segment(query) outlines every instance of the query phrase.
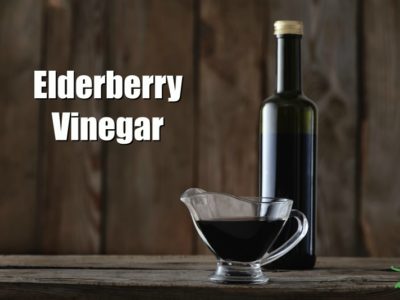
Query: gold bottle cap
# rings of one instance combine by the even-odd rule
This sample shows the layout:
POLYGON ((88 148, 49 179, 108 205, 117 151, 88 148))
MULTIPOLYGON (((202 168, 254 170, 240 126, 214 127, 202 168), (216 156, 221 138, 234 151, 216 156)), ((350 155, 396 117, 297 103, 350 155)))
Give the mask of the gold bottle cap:
POLYGON ((303 35, 303 24, 301 21, 287 20, 279 20, 275 22, 274 23, 274 35, 292 34, 299 35, 303 35))

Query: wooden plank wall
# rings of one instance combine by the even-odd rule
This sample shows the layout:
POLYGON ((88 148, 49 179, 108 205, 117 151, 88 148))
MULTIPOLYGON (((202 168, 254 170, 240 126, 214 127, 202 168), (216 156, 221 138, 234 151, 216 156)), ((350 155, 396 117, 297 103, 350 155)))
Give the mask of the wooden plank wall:
POLYGON ((400 28, 399 14, 400 10, 400 2, 388 0, 381 1, 369 0, 365 2, 363 23, 364 31, 362 43, 363 49, 363 67, 362 102, 363 106, 362 125, 362 160, 363 164, 361 216, 364 242, 367 253, 376 256, 389 256, 400 255, 400 201, 399 197, 400 187, 400 171, 398 167, 398 157, 400 153, 400 125, 399 121, 400 111, 400 62, 399 58, 400 48, 400 42, 398 35, 400 28))
POLYGON ((40 68, 42 28, 42 7, 33 0, 22 0, 18 1, 0 1, 0 79, 1 83, 0 94, 0 112, 1 116, 0 135, 0 169, 2 180, 0 180, 0 252, 16 252, 20 253, 33 251, 36 247, 37 231, 37 207, 36 203, 38 142, 39 128, 38 117, 39 109, 37 104, 31 100, 33 87, 33 70, 40 68))
POLYGON ((190 218, 179 199, 180 194, 187 188, 193 185, 193 113, 193 31, 193 2, 185 0, 173 1, 121 1, 114 1, 111 9, 110 42, 113 46, 110 55, 109 68, 123 75, 133 74, 180 74, 184 76, 184 88, 181 101, 177 103, 157 102, 145 103, 126 100, 119 103, 109 103, 109 114, 114 117, 123 116, 165 116, 165 125, 162 129, 161 142, 145 143, 135 142, 128 146, 113 143, 109 145, 107 153, 107 177, 106 253, 191 253, 193 245, 193 231, 190 218))
MULTIPOLYGON (((41 170, 39 180, 40 192, 38 202, 39 207, 40 237, 39 250, 46 253, 96 253, 100 250, 101 234, 101 185, 102 179, 101 142, 81 143, 55 143, 51 118, 51 112, 74 111, 86 116, 102 116, 104 108, 104 101, 86 101, 88 102, 66 101, 48 101, 42 104, 42 120, 43 136, 41 140, 40 151, 41 170)), ((105 65, 105 45, 103 20, 105 11, 105 1, 90 0, 82 1, 49 0, 46 4, 46 29, 44 41, 44 68, 62 73, 70 69, 74 70, 77 74, 84 74, 91 75, 103 73, 105 65)))
POLYGON ((303 20, 305 25, 303 44, 303 75, 305 92, 319 105, 318 255, 364 255, 383 256, 400 255, 400 206, 397 193, 400 182, 397 165, 400 108, 398 83, 400 79, 398 54, 400 47, 398 40, 400 6, 396 0, 283 1, 273 0, 133 0, 88 0, 45 0, 39 5, 33 0, 0 1, 0 112, 3 120, 0 129, 0 252, 5 253, 138 253, 143 254, 204 253, 205 249, 197 239, 185 208, 178 201, 180 193, 190 186, 198 186, 208 190, 251 195, 257 194, 257 142, 258 110, 262 99, 273 92, 275 79, 275 48, 272 26, 274 20, 294 18, 303 20), (33 70, 41 68, 64 72, 69 69, 90 75, 112 70, 120 74, 181 74, 185 77, 182 101, 173 104, 120 101, 39 102, 32 100, 33 70), (161 142, 139 143, 123 146, 116 143, 54 143, 50 115, 51 111, 77 111, 86 116, 166 116, 161 142))

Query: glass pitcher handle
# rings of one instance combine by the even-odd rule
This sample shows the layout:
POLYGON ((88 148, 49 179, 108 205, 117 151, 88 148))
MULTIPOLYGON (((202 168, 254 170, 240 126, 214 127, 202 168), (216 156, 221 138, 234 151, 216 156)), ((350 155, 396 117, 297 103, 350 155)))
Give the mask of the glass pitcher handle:
POLYGON ((297 210, 293 209, 291 213, 289 218, 294 217, 297 221, 298 227, 296 232, 283 244, 279 247, 270 253, 261 261, 261 265, 265 265, 274 261, 286 254, 291 250, 304 238, 307 233, 308 229, 308 222, 306 216, 301 212, 297 210))

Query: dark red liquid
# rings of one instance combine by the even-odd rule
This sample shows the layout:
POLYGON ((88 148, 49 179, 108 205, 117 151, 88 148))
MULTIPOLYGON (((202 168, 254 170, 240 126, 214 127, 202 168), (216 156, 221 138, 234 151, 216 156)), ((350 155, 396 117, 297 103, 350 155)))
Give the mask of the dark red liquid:
POLYGON ((263 218, 252 218, 250 219, 218 219, 201 221, 197 221, 197 223, 214 252, 221 258, 225 260, 248 262, 254 261, 260 259, 267 252, 278 235, 284 224, 284 220, 270 220, 263 218))
MULTIPOLYGON (((264 145, 269 145, 270 149, 265 149, 262 154, 261 183, 261 195, 265 197, 276 197, 293 199, 293 209, 297 209, 305 214, 309 223, 309 229, 306 236, 297 246, 284 256, 271 264, 267 265, 267 268, 276 269, 286 268, 287 269, 308 269, 313 268, 315 261, 315 149, 316 138, 314 134, 286 133, 281 133, 277 134, 263 134, 261 137, 263 141, 264 145)), ((272 249, 279 247, 290 238, 297 229, 297 222, 293 219, 289 219, 285 227, 275 243, 272 249)), ((295 120, 294 116, 289 120, 295 120)))

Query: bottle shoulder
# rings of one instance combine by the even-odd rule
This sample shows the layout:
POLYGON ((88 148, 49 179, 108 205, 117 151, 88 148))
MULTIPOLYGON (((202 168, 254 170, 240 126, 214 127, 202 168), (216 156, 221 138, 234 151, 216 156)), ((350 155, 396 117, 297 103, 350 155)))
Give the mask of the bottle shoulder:
POLYGON ((317 112, 317 107, 314 101, 313 101, 303 94, 300 94, 291 96, 278 94, 275 94, 265 99, 262 103, 262 107, 267 106, 284 107, 294 107, 306 109, 311 109, 317 112))

